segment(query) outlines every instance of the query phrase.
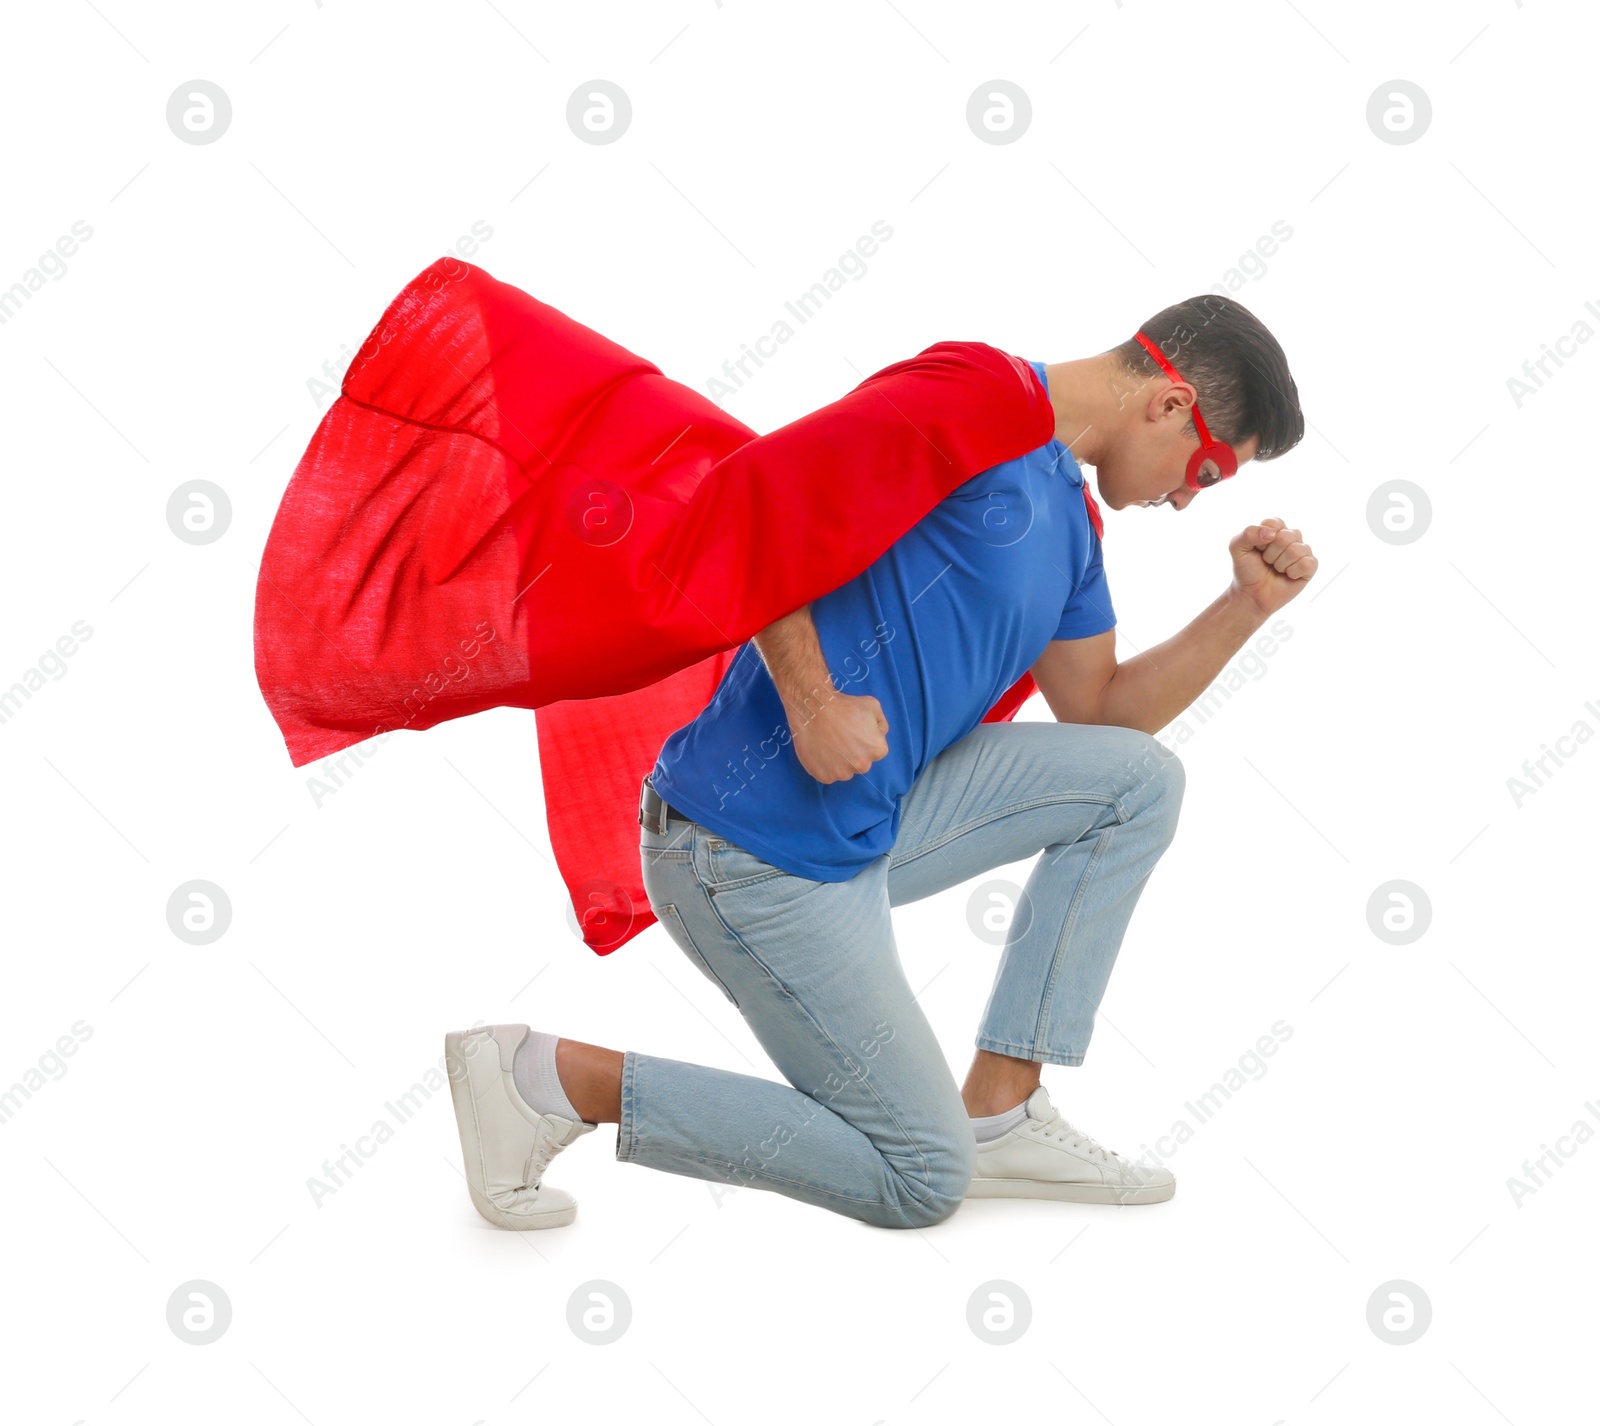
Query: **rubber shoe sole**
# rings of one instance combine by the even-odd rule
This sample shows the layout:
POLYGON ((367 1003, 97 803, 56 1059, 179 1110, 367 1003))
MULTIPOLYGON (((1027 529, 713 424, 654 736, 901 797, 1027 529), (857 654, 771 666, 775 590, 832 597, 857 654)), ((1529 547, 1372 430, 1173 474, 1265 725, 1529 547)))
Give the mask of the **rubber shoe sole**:
POLYGON ((1175 1195, 1175 1181, 1139 1187, 1123 1187, 1102 1183, 1046 1181, 1012 1178, 980 1178, 974 1177, 965 1193, 968 1198, 1035 1198, 1069 1202, 1134 1206, 1168 1201, 1175 1195))

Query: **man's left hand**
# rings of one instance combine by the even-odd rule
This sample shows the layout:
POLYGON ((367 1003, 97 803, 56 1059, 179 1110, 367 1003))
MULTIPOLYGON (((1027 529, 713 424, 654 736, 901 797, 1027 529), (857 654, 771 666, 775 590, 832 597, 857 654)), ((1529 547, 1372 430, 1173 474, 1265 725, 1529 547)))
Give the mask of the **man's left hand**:
POLYGON ((1264 616, 1274 613, 1299 593, 1318 568, 1318 561, 1298 529, 1286 528, 1282 519, 1270 518, 1241 532, 1230 544, 1234 567, 1233 591, 1248 601, 1264 616))

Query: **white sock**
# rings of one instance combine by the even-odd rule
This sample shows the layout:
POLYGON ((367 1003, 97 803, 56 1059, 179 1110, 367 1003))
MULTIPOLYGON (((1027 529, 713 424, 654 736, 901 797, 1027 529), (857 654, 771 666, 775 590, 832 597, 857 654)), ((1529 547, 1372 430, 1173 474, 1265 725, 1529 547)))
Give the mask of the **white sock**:
POLYGON ((1026 1118, 1026 1099, 1012 1110, 986 1117, 968 1117, 979 1143, 987 1142, 1000 1137, 1011 1130, 1026 1118))
POLYGON ((559 1115, 574 1121, 585 1122, 567 1098, 561 1084, 556 1065, 556 1047, 559 1036, 531 1030, 518 1048, 513 1058, 513 1080, 519 1096, 538 1113, 559 1115))

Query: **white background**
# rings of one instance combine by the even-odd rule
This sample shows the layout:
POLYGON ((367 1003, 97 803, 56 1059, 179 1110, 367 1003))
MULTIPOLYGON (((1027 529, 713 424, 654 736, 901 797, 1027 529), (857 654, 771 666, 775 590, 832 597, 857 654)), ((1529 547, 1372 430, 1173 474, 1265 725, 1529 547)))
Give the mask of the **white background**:
MULTIPOLYGON (((494 5, 97 3, 8 10, 1 289, 82 219, 94 235, 0 330, 5 433, 0 687, 20 679, 80 619, 94 632, 0 729, 7 895, 0 1085, 22 1077, 78 1021, 93 1033, 0 1129, 6 1251, 4 1416, 29 1423, 655 1420, 1217 1422, 1574 1420, 1590 1414, 1598 1144, 1586 1141, 1519 1204, 1507 1181, 1580 1119, 1600 1130, 1591 917, 1598 739, 1516 806, 1506 780, 1600 701, 1592 628, 1593 342, 1518 407, 1506 381, 1600 302, 1593 248, 1594 12, 1572 4, 1124 4, 494 5), (615 1164, 609 1125, 561 1156, 549 1176, 580 1199, 575 1225, 539 1234, 496 1232, 469 1205, 448 1094, 439 1093, 320 1207, 306 1183, 439 1059, 445 1030, 495 1020, 777 1078, 736 1013, 656 927, 605 959, 576 941, 545 837, 532 714, 505 709, 395 739, 319 807, 256 690, 250 638, 256 565, 282 489, 324 409, 306 383, 350 356, 398 289, 482 221, 494 232, 469 258, 700 387, 880 218, 895 231, 854 281, 726 406, 764 432, 939 339, 973 339, 1047 362, 1102 352, 1170 302, 1208 290, 1280 219, 1294 232, 1238 294, 1285 346, 1309 422, 1303 446, 1172 512, 1109 513, 1106 562, 1128 652, 1168 636, 1225 586, 1230 535, 1269 514, 1303 528, 1323 571, 1284 614, 1293 635, 1183 748, 1189 784, 1180 834, 1133 919, 1085 1066, 1044 1075, 1069 1118, 1125 1155, 1141 1153, 1281 1019, 1293 1036, 1172 1158, 1177 1197, 1141 1210, 978 1200, 930 1231, 883 1231, 778 1197, 615 1164), (579 143, 564 119, 569 94, 598 77, 628 92, 633 126, 609 147, 579 143), (195 477, 223 486, 234 514, 223 539, 194 547, 168 530, 167 497, 195 477), (983 144, 966 125, 968 96, 997 77, 1029 93, 1033 124, 1015 144, 983 144), (185 145, 166 126, 168 96, 198 77, 228 93, 234 119, 218 143, 185 145), (1365 119, 1369 95, 1397 77, 1426 90, 1434 118, 1417 143, 1380 143, 1365 119), (1433 914, 1421 939, 1393 947, 1368 929, 1367 898, 1394 878, 1423 887, 1433 914), (168 930, 167 898, 192 878, 226 889, 228 934, 197 948, 168 930), (1411 1346, 1382 1341, 1366 1320, 1373 1291, 1396 1278, 1423 1289, 1433 1322, 1411 1346), (167 1298, 193 1278, 227 1292, 232 1326, 206 1347, 168 1329, 167 1298), (1008 1348, 968 1328, 968 1297, 995 1278, 1027 1293, 1032 1326, 1008 1348), (566 1303, 595 1278, 627 1293, 632 1326, 609 1347, 578 1340, 566 1303), (1429 493, 1431 526, 1405 546, 1375 536, 1367 500, 1395 477, 1429 493)), ((967 886, 897 912, 902 957, 960 1078, 999 951, 967 932, 967 886)))

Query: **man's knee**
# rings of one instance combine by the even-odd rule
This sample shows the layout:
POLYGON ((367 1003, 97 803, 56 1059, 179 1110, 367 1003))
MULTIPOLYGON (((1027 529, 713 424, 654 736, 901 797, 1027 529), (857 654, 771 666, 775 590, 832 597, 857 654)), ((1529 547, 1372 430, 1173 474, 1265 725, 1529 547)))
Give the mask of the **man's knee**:
POLYGON ((1179 756, 1155 737, 1132 729, 1120 729, 1119 760, 1125 777, 1124 806, 1132 812, 1146 808, 1167 827, 1168 839, 1175 831, 1186 783, 1184 766, 1179 756))
POLYGON ((978 1142, 953 1079, 947 1095, 938 1095, 938 1104, 929 1103, 918 1094, 916 1104, 899 1103, 898 1132, 891 1136, 872 1135, 872 1144, 883 1161, 883 1172, 877 1175, 877 1194, 844 1211, 880 1228, 925 1228, 948 1219, 964 1202, 978 1162, 978 1142))
POLYGON ((965 1200, 966 1189, 964 1185, 959 1192, 944 1192, 919 1200, 913 1207, 900 1209, 900 1222, 894 1226, 913 1227, 928 1227, 942 1222, 955 1213, 965 1200))
POLYGON ((1184 766, 1177 753, 1152 739, 1155 758, 1159 759, 1160 772, 1158 790, 1165 809, 1174 825, 1181 807, 1186 785, 1186 774, 1184 766))
POLYGON ((976 1141, 963 1104, 959 1121, 953 1120, 917 1147, 914 1167, 896 1167, 887 1181, 889 1189, 877 1220, 885 1227, 926 1227, 943 1221, 954 1213, 964 1200, 976 1166, 976 1141))
POLYGON ((1164 830, 1165 844, 1169 844, 1175 835, 1182 804, 1186 782, 1184 766, 1176 753, 1155 742, 1154 747, 1159 750, 1157 756, 1161 758, 1159 773, 1153 781, 1152 789, 1158 800, 1154 807, 1164 830))

